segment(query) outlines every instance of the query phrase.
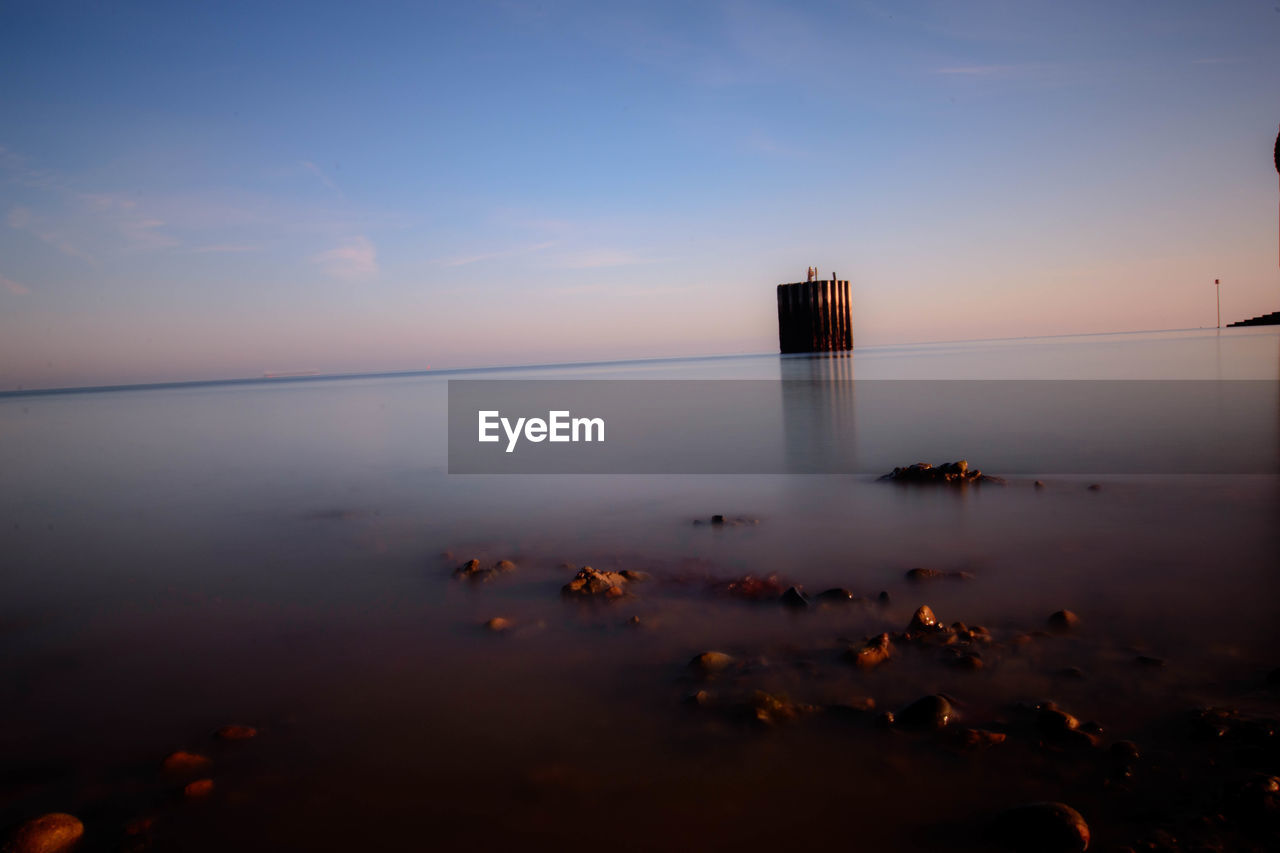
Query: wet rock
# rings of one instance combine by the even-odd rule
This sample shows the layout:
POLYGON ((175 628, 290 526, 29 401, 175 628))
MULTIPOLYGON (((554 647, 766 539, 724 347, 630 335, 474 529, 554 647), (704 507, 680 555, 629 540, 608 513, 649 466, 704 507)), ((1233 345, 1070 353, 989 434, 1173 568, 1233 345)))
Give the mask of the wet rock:
POLYGON ((1107 753, 1115 760, 1130 763, 1138 761, 1140 757, 1140 753, 1137 746, 1134 742, 1127 740, 1121 740, 1112 744, 1107 753))
POLYGON ((945 727, 954 716, 954 710, 950 702, 943 696, 935 694, 917 700, 896 715, 897 724, 906 728, 920 730, 939 730, 945 727))
POLYGON ((257 729, 251 726, 243 725, 227 725, 221 727, 215 731, 214 736, 219 739, 236 741, 250 739, 256 737, 258 733, 257 729))
POLYGON ((588 566, 581 569, 572 581, 561 588, 562 595, 566 597, 585 599, 614 599, 626 596, 631 579, 623 572, 598 571, 588 566))
POLYGON ((993 838, 1007 850, 1016 853, 1082 853, 1089 847, 1090 835, 1088 825, 1078 811, 1063 803, 1053 802, 1040 802, 1012 808, 1000 814, 992 825, 993 838))
POLYGON ((711 676, 724 671, 736 663, 736 659, 728 654, 716 651, 708 651, 695 656, 688 664, 688 668, 698 675, 711 676))
POLYGON ((882 480, 910 483, 963 485, 972 483, 991 482, 1003 482, 1000 478, 984 475, 980 470, 970 469, 967 460, 960 460, 950 463, 945 463, 935 467, 929 463, 921 462, 903 467, 895 467, 892 472, 881 477, 882 480))
POLYGON ((817 602, 825 604, 841 604, 850 603, 855 600, 854 594, 849 590, 842 588, 832 588, 823 591, 816 596, 817 602))
POLYGON ((491 567, 484 567, 478 559, 471 559, 456 568, 453 574, 454 578, 479 583, 485 582, 499 575, 512 571, 516 568, 515 564, 508 560, 499 560, 491 567))
POLYGON ((905 576, 908 581, 915 583, 921 583, 936 580, 971 580, 975 577, 971 573, 960 571, 953 571, 947 572, 924 568, 913 568, 907 572, 905 576))
POLYGON ((713 515, 710 522, 714 525, 722 525, 725 523, 725 519, 723 515, 713 515))
POLYGON ((1095 492, 1100 491, 1102 488, 1101 484, 1095 483, 1087 485, 1087 490, 1095 492))
POLYGON ((1280 778, 1274 775, 1264 774, 1257 774, 1242 786, 1236 799, 1236 807, 1241 816, 1251 823, 1280 829, 1280 778))
POLYGON ((203 778, 187 784, 184 788, 184 795, 190 798, 198 798, 206 796, 211 793, 214 787, 213 779, 203 778))
POLYGON ((790 701, 784 694, 771 694, 764 691, 756 690, 753 695, 751 705, 754 723, 768 726, 774 726, 797 718, 803 714, 811 712, 813 707, 805 705, 799 705, 790 701))
POLYGON ((890 594, 886 591, 881 590, 877 597, 878 603, 883 606, 887 606, 890 602, 890 594))
POLYGON ((484 623, 484 628, 490 632, 499 633, 509 632, 513 627, 512 622, 504 617, 492 617, 484 623))
POLYGON ((1007 738, 1006 734, 978 728, 968 728, 960 731, 958 738, 960 745, 969 748, 988 748, 1005 742, 1007 738))
POLYGON ((709 692, 703 689, 700 689, 686 696, 684 700, 686 704, 699 707, 706 707, 712 704, 712 698, 709 692))
POLYGON ((761 602, 775 600, 780 597, 788 585, 784 585, 775 573, 762 578, 748 575, 741 578, 713 584, 711 588, 712 592, 741 600, 761 602))
POLYGON ((84 834, 84 828, 82 822, 74 816, 64 813, 50 813, 28 821, 19 827, 4 848, 5 853, 59 853, 71 849, 84 834))
POLYGON ((1038 731, 1044 736, 1052 738, 1060 737, 1069 731, 1079 728, 1079 720, 1072 715, 1062 710, 1052 703, 1044 703, 1037 708, 1036 723, 1038 731))
POLYGON ((869 639, 859 648, 846 650, 845 659, 853 663, 860 669, 873 669, 888 660, 891 656, 892 648, 890 637, 886 632, 869 639))
POLYGON ((1063 633, 1073 630, 1078 626, 1080 620, 1077 614, 1069 610, 1064 609, 1056 611, 1049 616, 1047 621, 1050 629, 1056 632, 1063 633))
POLYGON ((1135 659, 1135 663, 1142 667, 1153 668, 1161 668, 1165 666, 1165 660, 1158 657, 1143 655, 1138 655, 1135 659))
POLYGON ((1033 485, 1036 489, 1040 489, 1044 488, 1044 483, 1040 480, 1036 480, 1033 485))
POLYGON ((809 602, 799 590, 796 586, 791 586, 779 598, 780 603, 787 607, 795 609, 803 609, 809 607, 809 602))
POLYGON ((916 610, 908 627, 908 630, 914 632, 925 632, 935 630, 939 627, 937 618, 931 608, 927 605, 923 605, 916 610))
POLYGON ((202 755, 185 751, 176 751, 165 758, 162 764, 162 769, 171 772, 184 772, 202 768, 210 764, 210 759, 202 755))

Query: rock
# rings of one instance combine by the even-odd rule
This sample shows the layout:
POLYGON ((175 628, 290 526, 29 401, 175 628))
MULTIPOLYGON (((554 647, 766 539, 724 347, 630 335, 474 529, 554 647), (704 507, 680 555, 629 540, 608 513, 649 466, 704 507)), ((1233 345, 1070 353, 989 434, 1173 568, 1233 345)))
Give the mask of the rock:
POLYGON ((162 764, 163 770, 171 772, 183 772, 202 768, 210 764, 210 759, 203 755, 182 751, 176 751, 165 758, 162 764))
POLYGON ((701 675, 706 676, 714 675, 727 669, 736 663, 736 659, 728 654, 716 651, 707 651, 696 656, 688 663, 688 668, 701 675))
POLYGON ((484 623, 484 628, 489 631, 497 633, 503 633, 511 630, 513 626, 511 621, 503 617, 492 617, 484 623))
POLYGON ((935 467, 929 463, 921 462, 903 467, 895 467, 891 473, 884 475, 879 479, 907 483, 946 484, 961 485, 991 481, 1004 482, 998 478, 985 475, 978 469, 970 469, 967 460, 960 460, 950 463, 945 463, 935 467))
POLYGON ((705 707, 711 704, 712 698, 708 691, 701 689, 686 696, 684 701, 688 704, 700 707, 705 707))
POLYGON ((890 595, 887 591, 881 590, 877 597, 878 603, 883 606, 887 606, 890 602, 890 595))
POLYGON ((927 605, 923 605, 915 611, 908 629, 910 631, 930 631, 935 630, 939 627, 937 618, 931 608, 927 605))
POLYGON ((843 604, 852 602, 855 598, 854 594, 849 590, 842 588, 832 588, 823 591, 816 596, 817 601, 824 604, 843 604))
POLYGON ((845 659, 853 663, 860 669, 872 669, 887 661, 891 655, 892 648, 890 638, 886 632, 867 640, 861 648, 855 649, 851 648, 845 652, 845 659))
POLYGON ((1079 623, 1079 618, 1073 611, 1063 609, 1052 613, 1048 618, 1048 625, 1051 630, 1061 633, 1067 632, 1073 630, 1079 623))
POLYGON ((921 583, 933 580, 972 580, 974 576, 970 573, 961 571, 942 572, 938 570, 923 568, 913 568, 907 572, 905 576, 908 581, 915 583, 921 583))
POLYGON ((258 733, 257 729, 251 726, 243 725, 227 725, 221 727, 215 731, 214 736, 223 740, 244 740, 256 737, 258 733))
POLYGON ((754 692, 751 704, 754 722, 768 726, 772 726, 795 719, 802 714, 814 710, 810 707, 792 703, 785 695, 768 693, 758 690, 754 692))
POLYGON ((722 525, 725 523, 725 519, 723 515, 713 515, 711 518, 711 524, 716 525, 722 525))
POLYGON ((1115 760, 1129 763, 1138 761, 1140 757, 1140 753, 1135 743, 1128 740, 1121 740, 1112 744, 1107 753, 1115 760))
POLYGON ((1005 742, 1007 738, 1006 734, 978 728, 966 728, 959 733, 959 741, 962 746, 972 748, 988 748, 1005 742))
POLYGON ((1045 703, 1038 707, 1036 721, 1037 728, 1042 735, 1051 738, 1058 738, 1070 731, 1078 728, 1080 722, 1074 716, 1062 710, 1052 703, 1045 703))
POLYGON ((787 607, 797 609, 807 608, 810 604, 797 587, 791 586, 779 598, 780 603, 787 607))
POLYGON ((187 784, 184 788, 184 794, 190 798, 196 798, 206 796, 212 792, 214 785, 213 780, 208 778, 203 778, 187 784))
POLYGON ((71 848, 84 834, 83 823, 73 815, 62 813, 50 813, 26 822, 18 828, 4 849, 5 853, 60 853, 71 848))
POLYGON ((509 560, 504 559, 496 562, 493 568, 499 572, 508 572, 516 569, 516 564, 509 560))
POLYGON ((1087 485, 1087 490, 1096 492, 1101 490, 1102 488, 1101 484, 1095 483, 1087 485))
POLYGON ((782 583, 775 573, 763 578, 747 575, 738 579, 716 583, 712 585, 711 590, 715 593, 743 600, 760 602, 775 600, 781 596, 787 586, 782 583))
POLYGON ((954 710, 951 704, 945 697, 936 694, 923 697, 917 700, 896 715, 897 724, 907 728, 921 730, 939 730, 945 727, 954 715, 954 710))
POLYGON ((1040 489, 1044 488, 1045 484, 1040 480, 1036 480, 1033 485, 1036 489, 1040 489))
POLYGON ((1144 655, 1138 655, 1135 659, 1135 663, 1143 667, 1156 668, 1160 668, 1165 666, 1165 662, 1162 658, 1144 655))
POLYGON ((588 566, 581 569, 572 581, 561 588, 562 595, 575 598, 592 598, 615 599, 626 595, 630 579, 623 573, 595 570, 588 566))
POLYGON ((1090 835, 1089 828, 1083 817, 1074 809, 1062 803, 1042 802, 1012 808, 1000 814, 992 825, 994 839, 1007 850, 1020 853, 1082 853, 1089 847, 1090 835))
POLYGON ((622 570, 619 574, 629 582, 638 583, 649 581, 651 577, 648 573, 634 570, 622 570))

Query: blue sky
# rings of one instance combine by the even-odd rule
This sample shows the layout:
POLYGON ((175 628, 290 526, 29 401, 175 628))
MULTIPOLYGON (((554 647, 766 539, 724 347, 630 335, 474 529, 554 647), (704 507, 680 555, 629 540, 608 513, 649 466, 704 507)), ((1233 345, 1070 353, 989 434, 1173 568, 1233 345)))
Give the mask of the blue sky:
POLYGON ((234 4, 2 2, 0 14, 0 388, 245 376, 288 370, 352 371, 771 350, 776 347, 773 284, 800 279, 809 263, 853 281, 855 338, 864 344, 1213 325, 1212 279, 1222 278, 1224 320, 1280 309, 1277 263, 1277 177, 1270 161, 1280 110, 1280 11, 1275 3, 694 3, 234 4))

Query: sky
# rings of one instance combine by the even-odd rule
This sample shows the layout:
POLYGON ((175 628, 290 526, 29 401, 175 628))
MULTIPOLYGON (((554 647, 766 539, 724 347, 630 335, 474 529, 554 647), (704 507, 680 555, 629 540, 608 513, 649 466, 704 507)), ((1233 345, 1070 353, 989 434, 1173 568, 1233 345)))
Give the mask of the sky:
POLYGON ((856 345, 1214 326, 1214 278, 1221 279, 1223 323, 1280 309, 1274 142, 1280 118, 1280 4, 1268 2, 765 2, 159 3, 0 1, 0 390, 256 376, 269 372, 350 372, 777 351, 775 284, 802 279, 809 264, 851 280, 856 345))

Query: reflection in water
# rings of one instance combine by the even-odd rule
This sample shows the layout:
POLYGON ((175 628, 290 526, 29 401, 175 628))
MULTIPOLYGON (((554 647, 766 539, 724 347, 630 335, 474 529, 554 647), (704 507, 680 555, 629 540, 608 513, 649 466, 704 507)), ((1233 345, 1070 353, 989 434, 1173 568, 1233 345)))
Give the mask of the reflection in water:
POLYGON ((798 473, 852 472, 858 470, 857 447, 855 428, 855 392, 853 357, 849 352, 785 356, 780 359, 780 389, 786 453, 786 469, 798 473))

